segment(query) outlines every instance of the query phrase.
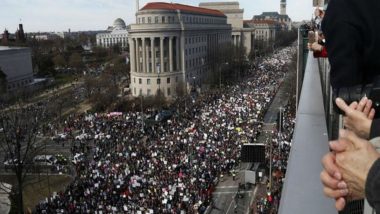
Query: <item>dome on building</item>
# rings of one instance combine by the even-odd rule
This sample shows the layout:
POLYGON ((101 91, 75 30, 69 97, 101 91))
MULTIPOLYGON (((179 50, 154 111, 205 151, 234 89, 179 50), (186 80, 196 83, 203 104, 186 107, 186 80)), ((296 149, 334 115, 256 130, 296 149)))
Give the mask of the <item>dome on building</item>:
POLYGON ((126 28, 126 24, 125 24, 124 20, 120 19, 122 18, 118 18, 114 21, 113 25, 114 29, 124 29, 126 28))

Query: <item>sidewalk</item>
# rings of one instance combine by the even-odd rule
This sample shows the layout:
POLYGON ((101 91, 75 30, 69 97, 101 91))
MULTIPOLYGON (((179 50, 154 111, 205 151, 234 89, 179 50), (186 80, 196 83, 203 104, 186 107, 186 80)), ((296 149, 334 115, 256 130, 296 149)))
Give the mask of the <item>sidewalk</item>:
MULTIPOLYGON (((0 213, 3 214, 8 214, 10 212, 11 204, 10 202, 8 193, 7 193, 0 187, 0 213)), ((1 183, 0 186, 4 186, 7 188, 11 188, 11 184, 1 183)))

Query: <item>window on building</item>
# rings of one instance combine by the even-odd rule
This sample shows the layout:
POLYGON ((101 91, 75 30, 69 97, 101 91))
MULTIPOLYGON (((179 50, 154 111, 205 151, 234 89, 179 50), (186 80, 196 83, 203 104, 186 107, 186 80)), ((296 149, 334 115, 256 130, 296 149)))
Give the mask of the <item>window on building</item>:
POLYGON ((150 85, 151 81, 150 79, 147 79, 147 85, 150 85))
POLYGON ((142 84, 142 80, 143 79, 139 78, 139 84, 142 84))
POLYGON ((139 94, 141 97, 142 93, 142 89, 139 90, 139 94))
POLYGON ((157 84, 161 84, 161 79, 159 78, 157 78, 157 84))
POLYGON ((148 17, 148 22, 150 25, 151 21, 151 17, 148 17))
POLYGON ((178 76, 176 76, 175 79, 176 82, 178 82, 178 76))
POLYGON ((136 78, 134 78, 134 83, 136 83, 136 78))
POLYGON ((167 96, 171 96, 171 92, 170 88, 167 88, 167 96))
POLYGON ((165 16, 162 16, 161 18, 161 22, 164 23, 165 23, 165 16))
POLYGON ((147 96, 150 96, 151 94, 151 89, 147 89, 147 96))
POLYGON ((159 18, 157 15, 155 18, 155 23, 158 23, 159 21, 158 22, 159 18))
POLYGON ((167 84, 170 84, 170 78, 167 78, 167 84))
POLYGON ((136 88, 134 88, 134 95, 137 95, 136 90, 136 88))
POLYGON ((142 18, 142 23, 145 24, 145 17, 142 18))

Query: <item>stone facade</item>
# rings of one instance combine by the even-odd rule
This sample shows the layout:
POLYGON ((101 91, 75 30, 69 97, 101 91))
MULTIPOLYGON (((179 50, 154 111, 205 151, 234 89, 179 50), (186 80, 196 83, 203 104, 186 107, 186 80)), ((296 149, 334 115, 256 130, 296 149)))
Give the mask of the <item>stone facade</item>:
POLYGON ((253 47, 253 42, 252 38, 254 38, 255 30, 254 28, 244 27, 243 17, 244 9, 240 9, 239 2, 209 2, 205 3, 200 3, 199 6, 205 8, 211 9, 218 10, 225 14, 227 17, 227 23, 231 24, 232 28, 232 39, 231 37, 232 43, 236 46, 241 46, 245 47, 247 55, 249 54, 253 47))
POLYGON ((133 96, 151 96, 155 95, 160 91, 167 97, 174 97, 179 87, 188 89, 192 88, 200 88, 205 83, 208 71, 208 60, 211 54, 216 54, 218 47, 229 42, 231 38, 231 25, 227 24, 227 17, 219 11, 179 4, 163 3, 149 3, 136 13, 137 23, 130 25, 129 34, 129 39, 131 70, 131 81, 130 88, 133 96))
POLYGON ((25 87, 29 85, 33 82, 33 73, 32 64, 31 51, 29 48, 13 47, 0 46, 0 68, 5 75, 6 75, 7 91, 11 91, 25 87))
POLYGON ((126 48, 128 43, 128 33, 127 28, 124 21, 119 18, 114 21, 113 27, 108 27, 108 29, 106 29, 110 32, 105 33, 101 33, 96 35, 96 39, 97 45, 103 47, 107 48, 111 47, 115 45, 118 45, 123 48, 126 48))

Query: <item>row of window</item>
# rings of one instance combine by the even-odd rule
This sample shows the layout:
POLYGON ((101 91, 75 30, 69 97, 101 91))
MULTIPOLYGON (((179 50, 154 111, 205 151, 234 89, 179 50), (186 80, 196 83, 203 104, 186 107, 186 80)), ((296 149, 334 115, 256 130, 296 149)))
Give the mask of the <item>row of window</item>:
MULTIPOLYGON (((183 21, 184 23, 193 24, 227 24, 226 19, 224 18, 216 18, 192 16, 182 16, 183 21)), ((175 16, 149 16, 147 17, 142 17, 138 18, 138 24, 146 24, 173 23, 177 23, 179 19, 175 16)))
MULTIPOLYGON (((166 79, 166 83, 169 84, 171 83, 171 78, 169 77, 166 79)), ((151 79, 147 78, 149 79, 146 79, 146 84, 149 85, 151 84, 151 79)), ((161 84, 161 78, 157 78, 156 80, 157 84, 161 84)), ((142 79, 140 78, 139 77, 138 82, 141 86, 142 82, 142 79)), ((179 76, 175 77, 175 82, 178 82, 178 77, 179 76)), ((136 83, 136 78, 133 78, 134 83, 136 83)))
POLYGON ((8 84, 7 89, 9 90, 19 88, 24 86, 32 82, 32 79, 27 79, 29 80, 23 80, 16 83, 8 84))
POLYGON ((123 44, 127 43, 127 38, 104 38, 99 40, 100 44, 111 43, 123 43, 123 44))
POLYGON ((200 46, 202 47, 198 47, 185 49, 185 56, 186 56, 194 54, 202 53, 206 53, 206 46, 200 46))
MULTIPOLYGON (((185 44, 196 44, 202 42, 207 42, 207 36, 195 36, 193 37, 189 37, 185 38, 185 44)), ((217 37, 219 40, 226 40, 230 39, 230 38, 229 34, 218 34, 217 37)))
MULTIPOLYGON (((166 96, 171 96, 171 88, 167 88, 166 91, 166 96)), ((147 89, 146 94, 147 96, 151 96, 153 95, 151 89, 147 89)), ((138 96, 139 94, 140 96, 143 95, 143 89, 140 89, 139 92, 138 96)), ((137 95, 137 91, 135 87, 134 90, 134 95, 137 95)), ((156 94, 159 94, 160 90, 161 89, 157 89, 156 94)), ((162 91, 165 92, 165 90, 162 91)))
POLYGON ((186 69, 195 67, 204 65, 205 63, 206 65, 206 59, 208 58, 204 59, 206 58, 197 57, 199 58, 189 59, 191 60, 186 60, 186 61, 185 65, 186 69), (202 62, 203 61, 205 62, 202 62))

